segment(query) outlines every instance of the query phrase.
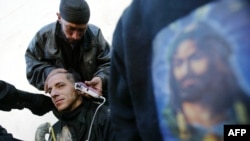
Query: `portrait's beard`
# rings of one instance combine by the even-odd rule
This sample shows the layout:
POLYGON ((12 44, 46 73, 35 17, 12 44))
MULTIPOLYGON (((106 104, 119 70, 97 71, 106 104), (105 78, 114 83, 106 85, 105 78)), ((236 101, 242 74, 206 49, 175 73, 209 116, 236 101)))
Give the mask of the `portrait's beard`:
POLYGON ((186 78, 186 80, 182 80, 185 81, 190 81, 188 80, 187 79, 193 79, 193 81, 194 83, 189 85, 188 87, 182 87, 179 85, 177 85, 181 87, 178 87, 179 93, 179 97, 181 101, 185 101, 194 102, 198 100, 202 97, 202 92, 203 94, 205 90, 206 92, 206 86, 205 88, 206 84, 205 85, 204 81, 199 81, 202 79, 195 77, 197 78, 192 78, 188 77, 190 78, 186 78))
POLYGON ((181 80, 176 82, 175 91, 175 99, 180 102, 189 102, 199 104, 204 107, 205 107, 215 114, 221 113, 223 112, 231 106, 235 99, 235 90, 240 93, 238 86, 235 81, 234 76, 233 77, 231 73, 226 73, 220 72, 215 68, 217 67, 210 67, 210 68, 206 73, 201 76, 195 76, 191 74, 185 78, 181 80), (183 83, 187 82, 187 80, 192 80, 193 83, 189 85, 186 87, 182 87, 183 83))
POLYGON ((208 97, 213 97, 213 95, 216 95, 214 90, 211 90, 211 86, 215 84, 212 83, 216 83, 216 80, 214 80, 215 75, 212 74, 215 74, 214 70, 209 70, 202 75, 198 76, 194 74, 190 74, 186 76, 186 77, 179 81, 176 82, 177 86, 179 97, 181 101, 192 102, 197 102, 202 101, 205 97, 210 96, 208 97))

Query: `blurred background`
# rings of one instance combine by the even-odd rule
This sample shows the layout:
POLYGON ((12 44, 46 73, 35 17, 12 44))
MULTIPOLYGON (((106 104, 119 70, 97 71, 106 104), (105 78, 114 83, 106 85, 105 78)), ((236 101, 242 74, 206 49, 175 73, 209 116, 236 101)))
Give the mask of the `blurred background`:
MULTIPOLYGON (((30 41, 37 31, 44 25, 57 20, 56 12, 58 11, 60 0, 0 0, 0 25, 1 29, 0 36, 0 79, 8 82, 16 86, 16 88, 31 92, 42 93, 44 92, 38 90, 29 84, 26 78, 24 53, 30 41)), ((0 111, 0 124, 8 130, 15 137, 25 141, 34 141, 34 137, 36 129, 40 124, 46 122, 55 123, 56 119, 51 112, 43 116, 39 116, 33 115, 29 110, 26 109, 22 110, 13 110, 9 112, 0 111)), ((91 14, 90 23, 94 24, 100 27, 107 41, 111 44, 112 40, 112 35, 115 28, 116 24, 124 9, 130 4, 132 0, 87 0, 90 6, 91 14)))

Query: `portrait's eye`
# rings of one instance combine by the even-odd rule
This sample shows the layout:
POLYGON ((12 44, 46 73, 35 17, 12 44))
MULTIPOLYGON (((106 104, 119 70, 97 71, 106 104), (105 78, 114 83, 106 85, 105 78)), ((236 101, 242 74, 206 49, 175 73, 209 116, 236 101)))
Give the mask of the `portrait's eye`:
POLYGON ((201 52, 197 53, 196 53, 192 55, 190 59, 193 60, 198 60, 204 57, 204 54, 201 52))

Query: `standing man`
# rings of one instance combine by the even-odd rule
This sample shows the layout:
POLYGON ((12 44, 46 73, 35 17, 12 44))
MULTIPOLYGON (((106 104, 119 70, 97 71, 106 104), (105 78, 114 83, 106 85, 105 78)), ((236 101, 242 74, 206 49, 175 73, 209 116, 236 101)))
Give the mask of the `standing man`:
POLYGON ((110 93, 110 102, 112 117, 112 122, 114 123, 114 127, 118 137, 123 137, 116 140, 123 141, 161 141, 162 139, 161 132, 158 125, 158 120, 154 95, 153 90, 153 81, 151 76, 152 72, 151 66, 153 46, 152 48, 153 40, 159 31, 163 28, 176 20, 185 16, 199 7, 206 4, 212 0, 150 0, 134 0, 128 8, 124 12, 117 25, 114 33, 112 46, 113 46, 111 66, 110 93))
POLYGON ((79 74, 81 81, 91 86, 100 92, 100 93, 105 95, 109 77, 110 69, 110 46, 104 38, 100 29, 94 25, 88 23, 90 16, 90 10, 86 0, 61 0, 60 4, 59 13, 57 13, 58 20, 41 28, 36 34, 30 43, 25 53, 26 65, 26 73, 29 83, 38 89, 43 90, 47 76, 53 71, 63 70, 67 71, 69 70, 79 74))

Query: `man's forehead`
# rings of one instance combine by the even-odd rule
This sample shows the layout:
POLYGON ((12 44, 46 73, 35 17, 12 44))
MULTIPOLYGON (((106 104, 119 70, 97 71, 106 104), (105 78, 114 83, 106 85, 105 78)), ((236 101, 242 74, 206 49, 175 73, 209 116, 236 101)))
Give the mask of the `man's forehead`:
POLYGON ((63 23, 67 26, 77 28, 86 29, 88 25, 89 24, 78 24, 72 23, 67 21, 62 18, 63 23))
POLYGON ((66 73, 57 73, 53 75, 48 79, 48 86, 53 85, 60 82, 64 82, 68 81, 66 78, 66 73))

